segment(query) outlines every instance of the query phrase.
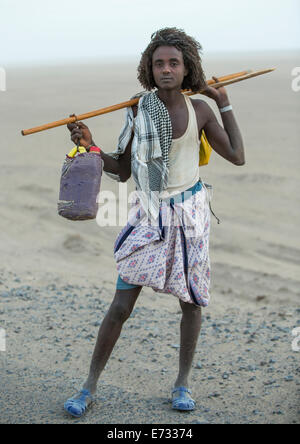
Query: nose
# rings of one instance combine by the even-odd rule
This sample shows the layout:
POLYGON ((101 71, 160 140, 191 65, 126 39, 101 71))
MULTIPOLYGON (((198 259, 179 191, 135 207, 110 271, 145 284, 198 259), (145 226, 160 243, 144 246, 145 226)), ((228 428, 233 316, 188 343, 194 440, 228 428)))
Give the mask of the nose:
POLYGON ((164 65, 163 69, 163 73, 166 74, 170 73, 170 69, 169 65, 165 64, 167 65, 164 65))

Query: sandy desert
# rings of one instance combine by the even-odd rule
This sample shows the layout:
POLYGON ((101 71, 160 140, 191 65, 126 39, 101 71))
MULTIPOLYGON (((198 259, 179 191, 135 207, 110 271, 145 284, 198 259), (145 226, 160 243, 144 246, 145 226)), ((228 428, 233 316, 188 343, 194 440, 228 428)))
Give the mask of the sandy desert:
MULTIPOLYGON (((63 411, 63 402, 80 388, 86 377, 98 329, 114 295, 117 274, 113 253, 114 240, 123 225, 100 227, 95 221, 71 222, 57 215, 57 205, 61 167, 66 153, 73 147, 66 126, 24 137, 20 130, 125 101, 141 89, 136 79, 137 60, 102 61, 57 65, 10 66, 6 68, 7 90, 0 93, 1 158, 0 191, 1 207, 0 230, 0 327, 6 332, 6 351, 0 351, 0 423, 171 424, 258 424, 300 423, 300 367, 297 337, 292 332, 300 336, 300 211, 300 124, 300 93, 292 89, 292 68, 299 66, 300 52, 267 52, 203 55, 203 62, 207 78, 249 69, 277 68, 273 73, 228 87, 227 90, 243 135, 246 152, 246 165, 238 168, 213 153, 210 164, 200 170, 202 179, 213 186, 213 209, 222 222, 219 226, 212 217, 210 252, 212 267, 211 303, 203 312, 203 327, 197 349, 190 382, 197 409, 187 414, 173 411, 170 402, 172 385, 176 377, 178 362, 180 309, 176 298, 143 288, 132 316, 127 322, 99 383, 96 402, 82 419, 72 419, 63 411)), ((86 120, 96 142, 107 152, 115 150, 125 112, 119 111, 111 114, 86 120)), ((118 196, 118 183, 103 175, 101 190, 111 190, 118 196)), ((215 104, 202 96, 212 107, 219 117, 215 104)), ((131 178, 127 190, 135 189, 131 178)))

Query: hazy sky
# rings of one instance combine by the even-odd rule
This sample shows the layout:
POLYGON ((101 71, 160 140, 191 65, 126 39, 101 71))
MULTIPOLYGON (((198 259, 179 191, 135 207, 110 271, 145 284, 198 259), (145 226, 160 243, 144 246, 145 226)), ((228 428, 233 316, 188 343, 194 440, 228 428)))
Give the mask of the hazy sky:
POLYGON ((200 41, 206 54, 211 51, 239 51, 271 49, 287 49, 300 48, 300 0, 163 0, 47 0, 0 0, 0 67, 11 62, 15 63, 62 60, 90 57, 129 55, 139 56, 148 43, 152 32, 162 27, 175 26, 183 29, 200 41))

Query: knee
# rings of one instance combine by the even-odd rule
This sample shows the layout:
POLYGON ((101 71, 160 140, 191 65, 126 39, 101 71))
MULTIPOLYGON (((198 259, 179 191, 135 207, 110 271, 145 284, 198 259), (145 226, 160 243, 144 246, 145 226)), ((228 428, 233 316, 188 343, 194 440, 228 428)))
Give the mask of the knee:
POLYGON ((121 302, 113 302, 110 308, 110 316, 112 320, 113 321, 119 323, 123 323, 130 317, 132 310, 130 306, 121 302))

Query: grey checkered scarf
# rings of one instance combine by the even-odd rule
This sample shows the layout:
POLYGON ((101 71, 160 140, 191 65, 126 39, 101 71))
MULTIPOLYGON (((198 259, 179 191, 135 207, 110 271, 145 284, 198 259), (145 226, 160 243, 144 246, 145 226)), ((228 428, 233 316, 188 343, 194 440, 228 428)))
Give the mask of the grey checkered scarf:
MULTIPOLYGON (((132 170, 132 174, 138 190, 143 191, 140 194, 142 205, 148 215, 156 219, 159 212, 159 194, 162 190, 166 189, 168 184, 169 162, 169 152, 172 141, 172 127, 170 117, 167 109, 163 103, 158 97, 156 92, 142 93, 134 97, 140 97, 137 116, 134 119, 131 107, 127 109, 126 121, 119 137, 119 141, 117 150, 108 154, 117 159, 123 154, 128 144, 131 137, 132 131, 134 131, 134 138, 132 144, 132 158, 131 162, 132 170)), ((112 179, 120 180, 119 176, 111 173, 107 173, 112 179)))

